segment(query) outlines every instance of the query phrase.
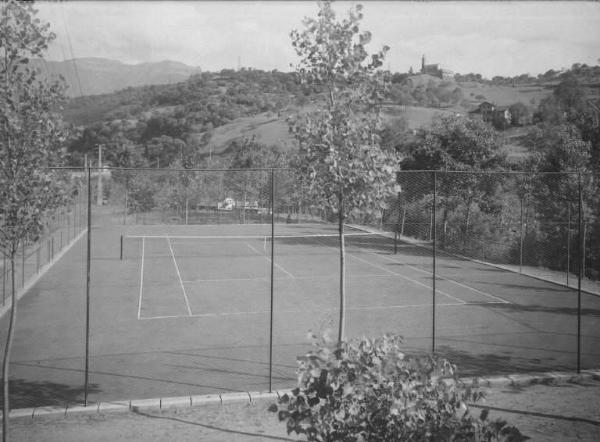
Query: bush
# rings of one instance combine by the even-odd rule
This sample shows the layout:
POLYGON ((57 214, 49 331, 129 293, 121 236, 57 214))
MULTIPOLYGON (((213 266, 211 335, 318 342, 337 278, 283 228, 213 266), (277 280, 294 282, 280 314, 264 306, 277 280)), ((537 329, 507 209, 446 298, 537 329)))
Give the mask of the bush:
POLYGON ((472 415, 465 401, 476 401, 484 396, 475 386, 465 386, 456 376, 456 367, 447 361, 426 357, 410 357, 400 351, 401 337, 386 335, 373 341, 365 338, 330 346, 323 340, 317 343, 316 349, 299 358, 298 380, 300 385, 290 395, 286 394, 268 409, 278 413, 279 420, 286 421, 288 433, 304 434, 309 441, 498 441, 519 441, 528 439, 515 428, 507 426, 506 422, 488 420, 488 410, 484 409, 477 417, 472 415))

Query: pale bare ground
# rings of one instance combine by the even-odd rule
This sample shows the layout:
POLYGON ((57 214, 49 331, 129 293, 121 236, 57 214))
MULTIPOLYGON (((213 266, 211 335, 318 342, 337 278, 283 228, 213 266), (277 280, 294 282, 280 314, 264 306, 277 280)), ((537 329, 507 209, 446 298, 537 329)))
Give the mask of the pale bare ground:
MULTIPOLYGON (((251 403, 238 403, 222 405, 207 405, 194 408, 159 410, 143 410, 135 412, 97 414, 74 414, 66 417, 59 416, 11 419, 11 441, 81 442, 112 441, 213 441, 217 442, 266 441, 294 441, 303 439, 286 433, 285 424, 278 421, 276 415, 266 410, 272 401, 263 400, 251 403)), ((486 390, 487 398, 478 405, 490 407, 490 418, 500 418, 516 426, 533 441, 600 441, 600 380, 584 380, 574 383, 539 384, 520 387, 500 387, 486 390)), ((479 407, 470 407, 473 413, 480 413, 479 407)))

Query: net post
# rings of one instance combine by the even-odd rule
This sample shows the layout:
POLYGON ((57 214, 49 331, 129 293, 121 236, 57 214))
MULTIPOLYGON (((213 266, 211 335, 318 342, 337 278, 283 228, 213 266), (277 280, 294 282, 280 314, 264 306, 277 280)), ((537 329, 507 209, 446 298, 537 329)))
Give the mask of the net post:
POLYGON ((270 197, 271 213, 271 248, 270 255, 271 253, 270 266, 270 320, 269 353, 269 392, 272 393, 272 378, 273 356, 273 317, 274 295, 274 236, 275 232, 274 213, 274 189, 275 185, 274 178, 274 169, 270 168, 271 193, 270 197))

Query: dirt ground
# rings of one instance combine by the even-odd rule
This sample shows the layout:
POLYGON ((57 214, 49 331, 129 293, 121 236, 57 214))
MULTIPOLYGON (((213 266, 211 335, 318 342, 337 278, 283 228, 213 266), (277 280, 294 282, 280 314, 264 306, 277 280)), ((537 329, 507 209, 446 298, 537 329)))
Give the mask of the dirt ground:
MULTIPOLYGON (((302 439, 286 433, 285 425, 279 422, 274 414, 266 411, 271 401, 265 400, 251 403, 237 403, 222 405, 209 405, 185 409, 153 410, 100 414, 75 414, 67 416, 54 416, 30 418, 11 419, 11 440, 18 441, 78 442, 83 441, 217 441, 293 441, 302 439)), ((479 405, 490 407, 490 418, 501 418, 516 426, 533 441, 600 441, 600 380, 584 380, 577 382, 529 385, 521 387, 508 387, 485 389, 488 397, 479 405)))

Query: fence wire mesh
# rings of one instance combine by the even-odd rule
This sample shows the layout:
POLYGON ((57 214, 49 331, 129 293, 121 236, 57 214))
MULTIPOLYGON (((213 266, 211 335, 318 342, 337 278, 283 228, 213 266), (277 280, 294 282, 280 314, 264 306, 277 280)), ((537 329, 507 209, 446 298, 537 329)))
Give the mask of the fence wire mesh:
MULTIPOLYGON (((205 170, 146 169, 91 169, 88 190, 84 172, 73 173, 74 204, 54 214, 56 226, 32 248, 26 247, 23 276, 42 266, 54 247, 70 243, 86 226, 87 191, 91 196, 89 334, 89 391, 91 400, 176 396, 231 391, 252 391, 291 387, 295 381, 295 358, 311 346, 306 334, 328 333, 335 341, 340 318, 340 252, 336 209, 313 198, 303 177, 289 169, 205 170)), ((404 336, 407 351, 445 355, 458 364, 461 374, 486 375, 536 370, 597 368, 600 358, 595 350, 600 343, 600 253, 597 247, 600 231, 597 177, 581 174, 488 173, 403 171, 397 175, 402 191, 387 201, 379 213, 354 211, 345 218, 345 320, 347 338, 391 332, 404 336)), ((63 314, 76 318, 64 340, 71 362, 51 364, 53 370, 22 372, 34 380, 74 386, 66 370, 84 367, 82 356, 85 302, 83 278, 76 284, 60 286, 66 299, 63 314)), ((86 245, 82 239, 66 256, 63 280, 84 274, 86 245)), ((32 302, 30 317, 40 323, 65 324, 58 311, 47 312, 32 302)), ((37 405, 52 403, 51 398, 38 396, 32 399, 37 405)), ((73 388, 70 400, 80 401, 81 388, 73 388)), ((57 357, 44 350, 45 359, 57 357)))

